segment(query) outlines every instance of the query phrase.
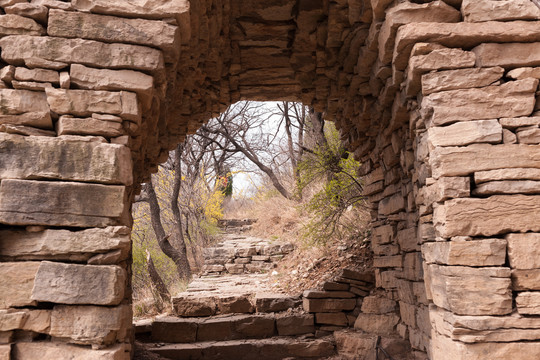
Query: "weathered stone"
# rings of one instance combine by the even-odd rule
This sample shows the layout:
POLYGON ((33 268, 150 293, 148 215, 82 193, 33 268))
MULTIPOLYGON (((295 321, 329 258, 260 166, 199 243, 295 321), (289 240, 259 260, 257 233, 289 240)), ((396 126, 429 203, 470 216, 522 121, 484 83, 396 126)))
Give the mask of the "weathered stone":
POLYGON ((201 297, 195 298, 189 297, 182 296, 178 297, 173 297, 172 301, 175 313, 179 316, 188 317, 211 316, 215 314, 217 310, 217 299, 214 297, 201 297))
POLYGON ((315 332, 314 318, 314 314, 296 314, 290 315, 286 314, 284 315, 278 315, 276 318, 276 325, 277 331, 279 336, 290 336, 306 334, 315 332))
POLYGON ((477 143, 498 143, 502 142, 502 127, 497 120, 481 120, 479 121, 474 121, 460 122, 443 127, 433 127, 428 130, 428 136, 427 138, 430 145, 434 147, 443 146, 462 146, 477 143))
POLYGON ((34 179, 38 178, 94 182, 131 185, 132 179, 131 153, 128 148, 119 145, 86 141, 82 138, 74 137, 59 137, 55 138, 19 136, 0 133, 0 179, 16 178, 21 179, 34 179))
POLYGON ((409 64, 407 70, 407 77, 405 93, 409 96, 415 96, 421 89, 421 75, 434 70, 447 70, 474 67, 476 57, 474 53, 457 49, 448 49, 447 48, 434 50, 425 55, 412 56, 409 61, 409 64))
POLYGON ((401 301, 399 303, 399 308, 401 320, 402 322, 412 328, 414 328, 418 327, 416 321, 416 309, 415 305, 409 304, 405 302, 401 301))
POLYGON ((346 314, 342 312, 336 312, 332 313, 316 313, 315 316, 315 322, 318 324, 328 325, 343 326, 347 326, 348 324, 348 320, 346 314))
MULTIPOLYGON (((516 303, 517 309, 519 314, 528 315, 540 315, 540 292, 522 292, 517 295, 516 299, 516 303)), ((540 334, 538 334, 537 339, 540 338, 540 334)))
POLYGON ((333 282, 325 282, 323 285, 323 289, 326 291, 347 291, 349 290, 349 286, 350 285, 341 283, 333 282))
POLYGON ((13 351, 17 359, 63 360, 69 360, 73 359, 82 360, 119 360, 129 358, 129 353, 131 346, 127 344, 119 344, 106 349, 97 350, 87 347, 83 347, 55 342, 18 342, 13 345, 13 351))
POLYGON ((535 78, 540 79, 540 67, 532 68, 534 67, 525 67, 523 68, 519 68, 510 70, 507 74, 507 77, 514 79, 519 80, 527 78, 535 78))
POLYGON ((121 186, 90 184, 81 183, 15 180, 5 179, 0 184, 0 223, 19 225, 42 225, 88 227, 104 227, 110 225, 117 225, 115 218, 119 218, 123 215, 125 198, 125 187, 121 186))
POLYGON ((51 320, 50 335, 55 338, 61 339, 70 343, 81 344, 106 345, 111 345, 117 342, 122 342, 126 340, 130 331, 132 317, 131 308, 128 304, 117 307, 81 306, 72 306, 56 305, 51 314, 51 320))
POLYGON ((152 340, 155 341, 170 343, 187 343, 196 341, 196 337, 198 325, 197 322, 176 317, 158 317, 152 322, 151 331, 152 340))
POLYGON ((540 19, 540 9, 535 4, 530 1, 524 0, 463 0, 462 11, 465 21, 470 22, 497 21, 526 20, 536 20, 540 19))
POLYGON ((368 314, 360 313, 354 325, 355 329, 361 330, 371 334, 387 335, 393 333, 395 327, 399 321, 399 316, 396 314, 368 314))
POLYGON ((39 262, 7 262, 3 263, 0 263, 0 270, 3 275, 0 279, 0 308, 4 309, 9 307, 35 305, 36 303, 31 297, 32 293, 32 289, 37 271, 40 264, 39 262))
MULTIPOLYGON (((89 68, 79 64, 72 64, 70 72, 71 82, 79 87, 83 89, 102 90, 126 90, 135 92, 145 98, 151 97, 153 90, 154 82, 153 77, 138 71, 128 70, 114 70, 89 68)), ((147 98, 145 101, 148 102, 147 98)))
POLYGON ((57 131, 58 135, 90 135, 103 136, 107 138, 116 137, 123 135, 124 131, 121 123, 109 121, 104 121, 93 118, 74 118, 68 115, 65 115, 60 117, 57 123, 57 131))
POLYGON ((395 301, 385 297, 377 296, 368 296, 363 299, 361 310, 363 313, 378 314, 382 314, 394 312, 397 308, 397 305, 395 301))
POLYGON ((459 266, 442 266, 431 264, 427 266, 430 276, 430 291, 433 297, 434 304, 460 315, 504 315, 512 312, 512 298, 510 274, 510 269, 501 267, 481 268, 475 268, 459 266))
POLYGON ((474 195, 479 195, 508 194, 540 194, 540 181, 522 180, 513 180, 511 181, 499 181, 485 182, 477 185, 473 192, 474 195))
POLYGON ((399 4, 386 11, 386 19, 380 30, 378 42, 379 46, 379 58, 385 65, 391 61, 394 48, 394 42, 398 28, 402 25, 413 22, 433 22, 437 23, 444 22, 458 22, 461 17, 459 11, 441 1, 437 1, 424 4, 418 4, 406 2, 399 4))
POLYGON ((505 237, 508 243, 508 255, 510 266, 514 269, 540 269, 540 234, 536 233, 526 233, 524 234, 509 234, 505 237))
POLYGON ((310 290, 306 290, 303 294, 304 299, 305 298, 313 299, 334 298, 351 298, 356 297, 351 293, 347 291, 322 291, 310 290))
POLYGON ((24 323, 27 317, 27 313, 23 311, 5 310, 0 310, 0 331, 8 331, 13 330, 22 329, 24 323))
POLYGON ((127 120, 140 121, 141 115, 135 93, 122 91, 118 92, 79 90, 51 89, 46 89, 47 99, 51 109, 58 114, 69 114, 77 116, 90 116, 94 113, 101 113, 117 115, 127 120))
POLYGON ((436 229, 440 236, 447 238, 454 236, 490 236, 508 232, 531 231, 540 231, 540 214, 539 210, 540 204, 540 196, 511 195, 496 195, 485 199, 470 198, 449 200, 434 209, 433 221, 436 229))
POLYGON ((127 43, 137 44, 160 48, 167 52, 173 53, 179 51, 180 41, 180 36, 177 26, 171 25, 163 21, 148 20, 140 19, 130 19, 77 12, 57 10, 52 9, 49 12, 47 32, 49 36, 68 38, 78 38, 102 41, 104 42, 127 43))
POLYGON ((506 256, 506 241, 501 239, 481 239, 483 240, 461 241, 438 242, 430 243, 426 243, 422 245, 422 253, 426 262, 447 265, 482 266, 500 266, 504 265, 506 256))
POLYGON ((507 316, 467 316, 457 315, 442 309, 432 306, 429 311, 430 320, 434 330, 453 339, 466 343, 493 342, 507 342, 525 340, 535 340, 540 339, 539 322, 538 318, 524 317, 515 312, 507 316))
POLYGON ((504 68, 496 66, 498 67, 486 68, 481 68, 463 69, 443 71, 434 72, 422 75, 421 82, 423 95, 428 95, 432 93, 451 90, 485 87, 492 84, 503 77, 504 73, 504 68))
POLYGON ((273 295, 269 294, 257 294, 255 300, 256 312, 278 312, 285 311, 291 308, 295 308, 301 304, 301 300, 297 297, 291 297, 286 295, 278 294, 273 295))
POLYGON ((484 360, 487 353, 491 359, 499 359, 528 360, 534 358, 540 357, 540 342, 516 342, 512 343, 504 342, 485 342, 470 344, 463 343, 458 341, 454 341, 447 337, 434 332, 432 339, 432 360, 484 360))
MULTIPOLYGON (((0 112, 3 115, 17 115, 25 113, 42 113, 49 112, 49 107, 44 93, 41 93, 32 91, 22 90, 0 89, 0 101, 2 105, 0 112)), ((50 129, 50 116, 48 120, 43 121, 42 125, 50 129)), ((19 124, 16 122, 8 121, 6 122, 1 119, 5 117, 0 117, 0 123, 4 123, 19 124)), ((21 125, 33 125, 30 123, 21 123, 21 125)))
MULTIPOLYGON (((364 284, 369 283, 374 283, 374 276, 373 272, 367 271, 358 271, 346 268, 341 270, 341 277, 346 279, 353 280, 350 284, 362 284, 358 282, 363 282, 364 284)), ((385 227, 379 227, 379 232, 388 229, 385 227)), ((389 226, 390 230, 393 227, 389 226)), ((375 236, 375 231, 373 231, 373 232, 375 236)))
POLYGON ((540 290, 540 269, 525 269, 527 270, 520 269, 512 270, 512 289, 517 291, 530 290, 540 290))
POLYGON ((233 313, 254 313, 254 307, 251 302, 249 295, 238 295, 240 296, 221 297, 218 299, 217 304, 218 312, 222 314, 233 313))
POLYGON ((30 67, 28 60, 41 62, 42 67, 53 68, 59 68, 46 66, 41 60, 54 61, 53 65, 57 63, 77 63, 89 66, 103 67, 115 69, 119 68, 149 71, 163 70, 164 63, 161 51, 155 49, 142 46, 116 43, 110 44, 89 40, 34 36, 8 36, 0 39, 0 46, 2 50, 1 58, 9 64, 21 65, 25 63, 30 67))
POLYGON ((0 36, 17 35, 37 35, 37 36, 46 34, 44 28, 33 20, 29 18, 11 14, 9 14, 0 16, 0 36))
POLYGON ((52 88, 52 84, 50 83, 33 82, 25 81, 19 81, 13 80, 12 83, 13 88, 19 90, 26 90, 43 92, 44 91, 48 88, 52 88))
POLYGON ((464 147, 439 147, 432 150, 430 154, 430 163, 432 170, 432 176, 436 179, 442 176, 465 176, 482 171, 518 168, 535 168, 540 169, 540 146, 534 145, 512 144, 497 145, 481 144, 475 144, 464 147), (511 158, 506 155, 512 154, 511 158))
POLYGON ((84 261, 94 254, 117 249, 122 251, 125 255, 129 252, 130 246, 129 230, 125 227, 109 227, 104 229, 89 229, 80 231, 54 230, 50 229, 40 232, 34 232, 30 233, 22 230, 0 230, 0 254, 4 257, 29 260, 36 259, 54 259, 63 260, 84 261))
POLYGON ((539 144, 540 142, 540 128, 536 127, 530 127, 532 128, 527 128, 522 130, 518 129, 516 133, 517 137, 518 143, 523 144, 539 144))
POLYGON ((182 0, 173 2, 165 0, 153 0, 135 3, 127 1, 94 0, 90 2, 83 0, 73 0, 73 6, 75 10, 100 14, 108 14, 128 17, 155 18, 159 19, 168 18, 176 18, 180 15, 189 11, 189 2, 182 0))
MULTIPOLYGON (((29 126, 38 128, 49 129, 53 129, 52 119, 49 111, 47 108, 47 111, 39 112, 29 112, 17 115, 0 115, 0 124, 12 125, 29 126)), ((45 100, 45 97, 42 98, 45 100)))
POLYGON ((31 81, 46 82, 55 84, 59 84, 59 73, 53 70, 41 69, 28 69, 21 67, 16 67, 14 75, 14 79, 22 81, 31 81))
POLYGON ((0 359, 3 360, 10 360, 11 358, 11 344, 7 344, 5 345, 0 345, 0 359))
POLYGON ((492 181, 519 180, 540 180, 540 169, 528 168, 516 168, 512 169, 504 169, 485 171, 474 172, 474 179, 476 184, 479 184, 492 181))
POLYGON ((423 198, 423 203, 428 206, 436 202, 440 202, 454 198, 470 197, 470 179, 467 177, 441 177, 433 184, 421 189, 421 194, 423 198))
POLYGON ((370 335, 355 331, 347 330, 339 331, 334 333, 336 344, 339 354, 351 359, 358 356, 358 354, 362 354, 366 360, 372 360, 376 359, 376 351, 377 335, 370 335))
POLYGON ((404 229, 397 232, 396 238, 400 248, 403 251, 419 251, 420 248, 418 244, 417 229, 416 227, 411 227, 413 228, 404 229))
POLYGON ((384 215, 390 215, 398 212, 405 209, 405 199, 400 192, 385 198, 379 202, 378 210, 379 214, 384 215))
POLYGON ((45 261, 40 264, 32 292, 32 300, 69 304, 117 305, 123 300, 126 283, 126 274, 124 270, 117 266, 104 266, 84 265, 66 264, 49 262, 45 261))
POLYGON ((4 7, 5 14, 10 14, 17 15, 33 19, 39 23, 44 24, 47 22, 48 9, 44 6, 25 2, 21 2, 19 3, 4 7))
POLYGON ((501 66, 506 68, 509 67, 521 67, 536 66, 540 65, 540 56, 538 55, 539 43, 505 43, 501 44, 497 43, 485 43, 476 47, 472 50, 477 56, 477 67, 501 66))
POLYGON ((304 310, 311 313, 330 312, 336 312, 352 310, 356 307, 356 299, 311 299, 303 298, 303 304, 304 310))
MULTIPOLYGON (((515 42, 531 42, 540 41, 540 36, 537 31, 537 23, 528 21, 518 21, 514 22, 493 22, 471 23, 464 22, 458 23, 426 23, 422 22, 403 25, 398 30, 394 49, 393 66, 396 70, 401 71, 406 68, 412 48, 417 42, 428 42, 437 43, 448 47, 467 48, 471 48, 477 45, 488 42, 498 42, 502 43, 515 42)), ((503 62, 492 60, 493 66, 483 62, 481 67, 498 66, 506 67, 505 61, 503 62)), ((513 53, 509 49, 509 52, 499 59, 505 59, 512 58, 513 53)), ((525 64, 519 65, 520 61, 518 59, 516 67, 521 66, 528 66, 525 64)), ((477 56, 480 54, 476 52, 477 56)))
POLYGON ((403 266, 403 256, 401 255, 396 255, 394 256, 378 256, 374 257, 373 262, 373 267, 378 268, 396 267, 398 268, 403 266))
POLYGON ((478 120, 506 117, 528 116, 532 113, 535 103, 534 93, 538 85, 538 79, 527 79, 514 81, 498 86, 489 86, 484 88, 455 90, 433 93, 423 98, 421 112, 424 119, 433 125, 443 125, 457 121, 478 120))
POLYGON ((506 144, 516 144, 517 142, 517 136, 511 131, 505 128, 503 128, 503 143, 506 144))

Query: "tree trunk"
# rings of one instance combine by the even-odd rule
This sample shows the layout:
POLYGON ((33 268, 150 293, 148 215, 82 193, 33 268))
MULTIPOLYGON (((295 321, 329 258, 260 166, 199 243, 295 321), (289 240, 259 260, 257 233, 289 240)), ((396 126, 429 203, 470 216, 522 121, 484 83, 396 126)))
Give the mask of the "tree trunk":
POLYGON ((173 192, 171 198, 171 208, 172 210, 174 223, 173 228, 173 236, 174 236, 178 251, 181 255, 180 265, 185 278, 191 278, 191 269, 188 260, 183 228, 182 223, 182 218, 178 202, 182 180, 182 175, 181 158, 183 150, 183 145, 181 144, 176 147, 175 153, 174 170, 175 172, 174 177, 173 192))
POLYGON ((156 269, 150 254, 148 250, 146 250, 147 260, 147 267, 150 278, 153 285, 157 293, 163 302, 171 302, 171 296, 165 284, 156 269))
POLYGON ((184 265, 187 260, 182 258, 182 253, 172 246, 169 240, 169 235, 166 235, 161 221, 160 209, 155 191, 151 181, 145 184, 145 189, 148 196, 148 201, 150 208, 151 222, 158 241, 158 243, 161 249, 175 264, 179 275, 182 280, 189 280, 189 275, 186 274, 184 265))

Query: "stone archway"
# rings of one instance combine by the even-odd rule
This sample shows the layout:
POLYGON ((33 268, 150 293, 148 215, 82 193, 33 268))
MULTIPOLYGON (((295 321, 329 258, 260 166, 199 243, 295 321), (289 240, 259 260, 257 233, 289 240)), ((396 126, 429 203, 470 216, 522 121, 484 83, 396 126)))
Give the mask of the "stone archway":
MULTIPOLYGON (((366 180, 365 193, 372 205, 373 246, 378 286, 388 298, 399 301, 400 317, 389 320, 402 337, 409 339, 417 359, 540 358, 540 351, 538 314, 538 235, 539 125, 537 93, 540 61, 540 12, 530 1, 456 0, 414 2, 383 0, 244 0, 166 1, 53 0, 25 1, 7 0, 0 3, 6 15, 0 15, 1 80, 0 99, 0 254, 1 355, 6 359, 130 358, 129 228, 131 200, 141 184, 185 135, 238 100, 299 100, 323 112, 338 125, 349 148, 362 163, 366 180)), ((369 325, 386 314, 367 314, 361 330, 370 331, 369 325)))

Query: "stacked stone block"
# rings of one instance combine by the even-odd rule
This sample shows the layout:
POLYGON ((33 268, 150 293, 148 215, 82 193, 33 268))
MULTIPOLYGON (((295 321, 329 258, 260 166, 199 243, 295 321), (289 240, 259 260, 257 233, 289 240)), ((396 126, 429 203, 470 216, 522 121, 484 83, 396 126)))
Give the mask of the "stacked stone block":
MULTIPOLYGON (((371 205, 377 295, 399 303, 400 319, 391 329, 410 342, 416 359, 475 359, 488 352, 491 359, 540 357, 535 316, 537 312, 536 253, 528 247, 536 245, 537 222, 538 70, 538 54, 540 9, 530 0, 454 0, 413 2, 384 0, 296 1, 285 0, 257 1, 215 0, 204 1, 0 0, 0 134, 0 258, 4 269, 2 309, 8 325, 0 329, 3 357, 57 359, 61 353, 71 357, 128 358, 130 347, 123 307, 130 303, 129 208, 134 195, 183 137, 237 100, 299 100, 325 113, 340 129, 343 140, 362 164, 361 175, 366 175, 365 194, 371 205), (103 308, 115 312, 110 338, 88 321, 52 328, 53 313, 100 313, 103 308), (99 278, 103 298, 96 296, 88 278, 99 278)), ((371 313, 383 320, 387 313, 371 313)), ((372 347, 372 337, 361 344, 372 347)))

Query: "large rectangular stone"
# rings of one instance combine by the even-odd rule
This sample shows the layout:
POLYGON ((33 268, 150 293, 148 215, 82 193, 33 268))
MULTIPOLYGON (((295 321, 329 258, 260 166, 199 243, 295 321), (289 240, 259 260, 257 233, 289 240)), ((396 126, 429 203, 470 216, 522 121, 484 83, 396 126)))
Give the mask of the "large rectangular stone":
POLYGON ((511 274, 512 280, 512 287, 514 291, 533 290, 540 290, 540 269, 514 269, 511 274))
POLYGON ((428 129, 427 139, 430 145, 434 147, 444 146, 463 146, 475 143, 502 143, 502 127, 497 120, 480 120, 478 121, 471 121, 454 123, 448 126, 440 127, 433 127, 428 129))
POLYGON ((469 22, 498 21, 525 20, 540 20, 540 10, 531 0, 463 0, 462 7, 462 11, 465 21, 469 22))
POLYGON ((432 348, 431 352, 432 356, 431 360, 486 360, 487 353, 490 360, 505 360, 509 359, 516 360, 528 360, 540 358, 540 341, 528 342, 482 342, 469 344, 453 340, 436 332, 433 332, 432 339, 432 348))
POLYGON ((130 230, 126 227, 110 227, 102 229, 88 229, 79 231, 59 230, 48 229, 40 232, 29 232, 22 230, 0 230, 0 253, 2 257, 6 257, 12 259, 36 260, 41 259, 48 259, 78 261, 85 261, 97 253, 103 253, 114 250, 120 250, 127 255, 130 249, 131 244, 130 239, 130 230))
POLYGON ((431 264, 427 266, 430 280, 430 291, 432 295, 434 304, 460 315, 504 315, 512 312, 512 297, 510 273, 510 269, 501 267, 476 268, 460 266, 442 266, 431 264))
POLYGON ((39 262, 7 262, 3 263, 0 263, 0 272, 2 275, 0 278, 0 308, 4 309, 9 307, 34 305, 36 304, 35 300, 31 298, 32 293, 32 289, 34 285, 34 280, 40 264, 39 262))
POLYGON ((120 266, 104 266, 67 264, 44 261, 40 265, 35 278, 35 282, 32 291, 32 300, 64 304, 79 305, 91 304, 92 305, 118 305, 123 299, 126 286, 126 272, 120 266))
POLYGON ((128 340, 128 337, 131 332, 132 320, 132 313, 130 305, 124 305, 116 307, 90 306, 74 306, 56 305, 52 311, 51 316, 50 336, 70 343, 87 345, 86 344, 101 346, 114 344, 116 342, 122 342, 128 340))
POLYGON ((117 115, 127 120, 131 120, 139 123, 141 119, 141 110, 135 93, 123 91, 118 92, 83 90, 71 90, 48 88, 46 90, 47 98, 51 111, 63 115, 68 114, 78 116, 90 116, 94 113, 112 114, 117 115))
POLYGON ((422 188, 419 193, 423 200, 423 205, 429 206, 436 202, 440 202, 454 198, 470 197, 470 179, 467 177, 441 177, 431 185, 422 188))
POLYGON ((176 343, 190 343, 196 341, 198 322, 190 319, 184 319, 176 317, 158 317, 152 323, 152 340, 157 342, 176 343))
POLYGON ((160 48, 167 52, 178 53, 180 45, 180 36, 178 27, 162 21, 139 19, 131 19, 78 12, 70 12, 54 9, 49 10, 47 32, 49 36, 68 38, 77 38, 95 40, 106 42, 137 44, 160 48))
POLYGON ((26 113, 42 113, 50 111, 45 94, 41 92, 39 92, 24 90, 0 89, 0 101, 2 105, 0 109, 0 113, 4 115, 16 115, 26 113))
POLYGON ((157 71, 164 69, 163 53, 159 50, 143 46, 114 43, 110 44, 89 40, 34 36, 8 36, 0 39, 0 46, 2 50, 1 56, 4 61, 11 64, 22 64, 32 59, 37 59, 56 62, 75 63, 91 66, 115 69, 130 69, 146 71, 157 71))
POLYGON ((458 315, 432 305, 429 310, 430 321, 434 330, 453 339, 466 343, 495 342, 507 342, 529 340, 536 340, 540 339, 540 319, 532 317, 524 317, 516 313, 506 316, 466 316, 458 315))
POLYGON ((448 265, 481 266, 500 266, 504 265, 506 258, 506 240, 500 239, 484 239, 482 240, 438 242, 426 243, 422 245, 422 253, 424 258, 427 263, 432 263, 448 265))
POLYGON ((423 95, 428 95, 432 93, 443 91, 482 87, 489 86, 504 76, 504 69, 501 67, 493 67, 491 68, 477 68, 452 70, 433 72, 422 75, 421 82, 423 95))
POLYGON ((482 67, 499 66, 507 68, 512 68, 530 66, 540 66, 540 42, 530 43, 523 43, 517 42, 515 43, 486 43, 479 45, 472 50, 477 56, 476 63, 477 67, 482 67))
POLYGON ((108 14, 129 17, 134 17, 156 19, 176 18, 180 14, 189 12, 190 6, 189 2, 185 0, 169 1, 171 0, 148 0, 135 2, 127 0, 94 0, 90 1, 82 0, 74 0, 72 5, 76 10, 101 14, 108 14))
MULTIPOLYGON (((499 22, 489 21, 491 22, 473 23, 462 22, 454 23, 439 23, 417 22, 408 24, 401 26, 397 33, 394 49, 393 65, 397 71, 402 71, 406 68, 413 46, 419 42, 426 42, 437 43, 448 47, 465 48, 472 48, 480 44, 488 42, 500 43, 517 42, 531 42, 540 41, 540 34, 538 31, 538 23, 529 21, 499 22)), ((498 63, 493 66, 504 66, 498 63)), ((512 56, 510 53, 506 56, 512 56)))
POLYGON ((447 200, 443 205, 437 206, 434 210, 433 221, 436 229, 441 237, 448 238, 455 236, 489 236, 511 232, 540 231, 540 196, 512 195, 495 195, 488 198, 468 198, 447 200))
POLYGON ((518 180, 533 180, 537 181, 540 180, 540 169, 530 168, 513 168, 508 169, 501 169, 484 171, 474 172, 474 180, 476 184, 478 184, 493 181, 518 180))
POLYGON ((355 329, 361 330, 371 334, 388 335, 393 333, 396 326, 400 319, 397 314, 367 314, 361 313, 357 318, 354 325, 355 329))
POLYGON ((540 146, 536 145, 510 144, 493 145, 487 144, 475 144, 464 147, 440 147, 436 148, 431 151, 429 161, 432 171, 432 176, 437 179, 442 176, 463 176, 482 171, 518 168, 533 168, 540 169, 540 146), (512 157, 507 155, 512 153, 512 157))
POLYGON ((39 178, 78 181, 96 182, 108 184, 117 184, 132 185, 132 171, 131 151, 124 146, 93 141, 88 141, 84 138, 76 137, 61 137, 51 138, 45 137, 23 136, 0 133, 0 179, 35 179, 39 178))
POLYGON ((125 208, 125 186, 89 184, 84 183, 17 180, 6 179, 0 182, 0 223, 15 225, 41 225, 87 227, 104 227, 110 225, 117 225, 118 219, 123 215, 125 208))
MULTIPOLYGON (((516 303, 517 309, 519 314, 528 315, 540 315, 540 292, 522 292, 517 295, 516 299, 516 303)), ((537 330, 537 339, 540 338, 540 330, 537 330)))
POLYGON ((35 359, 46 360, 70 360, 74 359, 81 360, 122 360, 129 359, 132 346, 129 344, 120 344, 104 349, 93 349, 89 347, 84 347, 66 344, 59 342, 52 342, 48 341, 44 342, 37 341, 35 342, 18 342, 13 345, 13 351, 16 355, 16 359, 25 360, 35 359))
POLYGON ((524 233, 522 234, 509 234, 505 237, 508 243, 508 255, 510 267, 514 269, 540 269, 540 233, 524 233))
POLYGON ((333 312, 348 311, 353 310, 356 306, 356 299, 311 299, 303 298, 303 307, 306 312, 333 312))
POLYGON ((479 196, 487 196, 497 194, 540 194, 540 181, 522 180, 515 180, 511 181, 499 181, 485 182, 477 185, 473 190, 473 194, 479 196))
POLYGON ((443 91, 425 96, 422 100, 420 112, 425 120, 432 125, 443 125, 459 121, 492 119, 506 117, 528 116, 533 112, 535 104, 535 92, 538 85, 538 79, 529 78, 522 80, 512 81, 499 86, 490 86, 482 88, 443 91))
POLYGON ((121 121, 120 122, 114 121, 109 121, 96 118, 75 118, 70 115, 62 115, 58 120, 56 124, 57 135, 72 135, 95 136, 102 136, 106 138, 113 138, 121 136, 125 134, 125 131, 121 121))

